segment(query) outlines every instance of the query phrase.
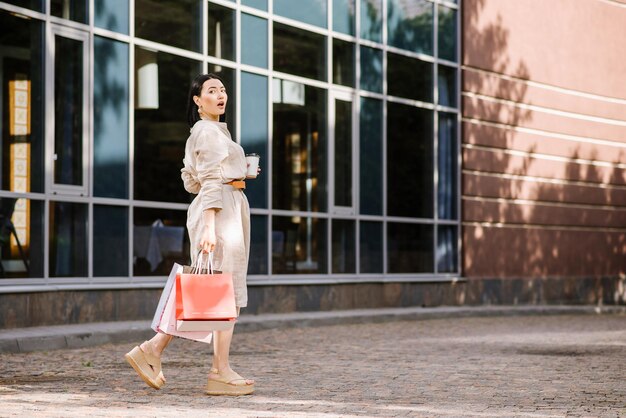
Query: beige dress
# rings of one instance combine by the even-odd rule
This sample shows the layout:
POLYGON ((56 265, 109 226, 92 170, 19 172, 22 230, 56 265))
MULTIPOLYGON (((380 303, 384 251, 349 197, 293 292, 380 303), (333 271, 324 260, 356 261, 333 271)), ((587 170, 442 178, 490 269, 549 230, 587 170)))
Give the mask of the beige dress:
POLYGON ((198 255, 203 228, 203 219, 202 212, 206 209, 216 208, 215 226, 217 242, 213 259, 213 268, 220 271, 232 273, 237 307, 247 307, 247 291, 246 280, 250 243, 250 213, 248 201, 243 190, 224 184, 233 180, 245 179, 247 166, 244 152, 241 146, 233 141, 225 123, 202 120, 194 124, 185 147, 184 167, 180 172, 186 191, 197 195, 188 208, 187 225, 190 238, 192 264, 198 255))

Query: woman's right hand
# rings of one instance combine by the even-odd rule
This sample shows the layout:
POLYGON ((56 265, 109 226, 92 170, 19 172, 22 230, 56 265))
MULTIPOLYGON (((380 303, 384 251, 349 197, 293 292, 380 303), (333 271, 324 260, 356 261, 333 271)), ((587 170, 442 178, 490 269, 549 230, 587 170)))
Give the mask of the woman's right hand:
POLYGON ((216 244, 216 237, 215 228, 207 225, 203 228, 203 232, 201 237, 200 246, 201 250, 205 253, 213 252, 215 248, 216 244))

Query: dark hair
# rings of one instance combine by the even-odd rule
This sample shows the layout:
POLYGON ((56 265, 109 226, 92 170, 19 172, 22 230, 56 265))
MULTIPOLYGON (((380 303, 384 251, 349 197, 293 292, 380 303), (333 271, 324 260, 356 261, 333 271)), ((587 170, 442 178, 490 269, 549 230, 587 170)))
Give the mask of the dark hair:
MULTIPOLYGON (((197 121, 201 120, 200 116, 198 112, 198 107, 192 98, 195 96, 200 96, 202 87, 205 81, 212 79, 216 79, 224 83, 221 77, 213 73, 207 74, 201 74, 195 77, 191 84, 188 96, 187 117, 190 128, 194 126, 197 121)), ((225 115, 220 115, 220 121, 225 121, 225 115)))

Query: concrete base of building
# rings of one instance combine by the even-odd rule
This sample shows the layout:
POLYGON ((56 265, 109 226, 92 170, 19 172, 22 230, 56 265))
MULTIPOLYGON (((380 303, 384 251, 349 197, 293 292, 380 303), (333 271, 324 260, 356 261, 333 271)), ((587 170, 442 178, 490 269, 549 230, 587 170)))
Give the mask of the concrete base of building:
MULTIPOLYGON (((249 286, 249 306, 243 310, 243 314, 260 314, 402 307, 468 306, 489 305, 626 305, 626 278, 614 277, 599 278, 543 278, 469 279, 455 282, 409 283, 364 283, 342 284, 249 286)), ((145 320, 152 317, 161 293, 160 289, 127 289, 123 290, 95 290, 0 294, 0 329, 99 322, 145 320)))

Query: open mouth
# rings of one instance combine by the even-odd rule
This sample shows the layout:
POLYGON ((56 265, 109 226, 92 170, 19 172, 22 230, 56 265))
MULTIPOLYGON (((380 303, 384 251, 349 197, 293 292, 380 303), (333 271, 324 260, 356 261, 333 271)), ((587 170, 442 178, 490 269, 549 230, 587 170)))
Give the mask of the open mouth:
POLYGON ((225 104, 225 102, 218 102, 217 106, 219 107, 217 108, 224 108, 225 104))

